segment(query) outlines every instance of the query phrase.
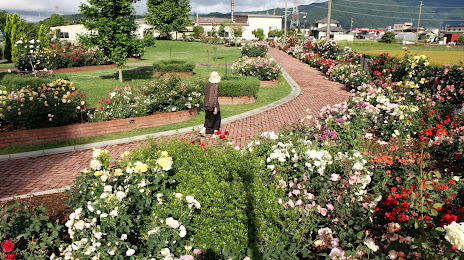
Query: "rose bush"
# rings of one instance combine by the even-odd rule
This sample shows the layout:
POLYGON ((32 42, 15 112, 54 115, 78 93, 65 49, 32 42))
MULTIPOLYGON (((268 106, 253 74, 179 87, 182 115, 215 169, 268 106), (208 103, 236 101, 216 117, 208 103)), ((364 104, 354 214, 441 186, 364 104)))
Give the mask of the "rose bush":
POLYGON ((232 69, 234 74, 242 76, 250 76, 258 78, 260 80, 268 80, 268 81, 277 79, 281 74, 281 69, 279 65, 274 61, 270 59, 264 58, 252 59, 248 59, 248 57, 242 57, 237 63, 232 64, 232 69))

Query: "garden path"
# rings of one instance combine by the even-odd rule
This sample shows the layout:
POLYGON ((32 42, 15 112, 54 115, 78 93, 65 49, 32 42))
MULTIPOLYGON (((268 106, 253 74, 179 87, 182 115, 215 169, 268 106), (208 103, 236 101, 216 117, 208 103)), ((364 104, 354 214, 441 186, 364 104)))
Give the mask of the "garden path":
MULTIPOLYGON (((229 131, 228 141, 236 145, 242 145, 249 141, 256 135, 266 131, 276 131, 283 127, 297 122, 306 116, 306 109, 310 109, 315 117, 322 107, 347 101, 350 94, 340 85, 328 80, 318 71, 290 56, 276 49, 269 49, 270 55, 279 62, 288 75, 299 85, 301 91, 297 97, 284 104, 257 114, 222 124, 221 129, 229 131)), ((64 187, 69 186, 82 169, 89 167, 92 152, 91 148, 84 150, 5 161, 0 162, 0 199, 27 194, 44 194, 48 191, 52 192, 64 187)), ((130 151, 144 143, 145 141, 134 142, 105 146, 100 149, 108 149, 115 159, 125 151, 130 151)), ((200 138, 197 133, 190 132, 174 134, 173 138, 198 139, 207 144, 211 144, 216 139, 200 138)))

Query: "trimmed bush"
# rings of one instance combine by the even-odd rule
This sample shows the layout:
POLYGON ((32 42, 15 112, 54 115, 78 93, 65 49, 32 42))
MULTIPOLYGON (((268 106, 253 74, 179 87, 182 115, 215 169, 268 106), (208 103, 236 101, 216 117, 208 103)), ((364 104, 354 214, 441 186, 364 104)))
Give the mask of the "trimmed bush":
POLYGON ((158 72, 166 73, 167 72, 189 72, 194 70, 195 65, 191 63, 187 63, 186 61, 174 60, 168 60, 164 61, 161 61, 153 64, 155 70, 158 72))
POLYGON ((15 91, 27 86, 34 88, 41 86, 44 84, 46 85, 51 82, 58 79, 64 79, 69 80, 68 76, 61 74, 40 74, 36 75, 28 74, 7 74, 2 77, 0 84, 6 88, 2 89, 8 92, 15 91))
POLYGON ((260 85, 260 81, 256 78, 252 77, 232 77, 222 81, 218 83, 219 87, 219 96, 236 97, 249 96, 253 96, 257 97, 257 94, 259 90, 260 85))
POLYGON ((253 57, 265 57, 267 53, 267 46, 262 44, 245 44, 241 49, 242 56, 253 57))

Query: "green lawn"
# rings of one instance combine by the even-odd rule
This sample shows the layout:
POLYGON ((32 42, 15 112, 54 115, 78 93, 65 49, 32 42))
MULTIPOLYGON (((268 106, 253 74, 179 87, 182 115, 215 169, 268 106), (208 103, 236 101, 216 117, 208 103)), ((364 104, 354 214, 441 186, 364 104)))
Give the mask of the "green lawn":
POLYGON ((373 41, 360 40, 355 42, 340 41, 339 45, 342 49, 347 46, 351 47, 354 51, 371 55, 378 55, 382 53, 388 53, 392 56, 395 56, 400 58, 404 57, 406 52, 402 47, 407 47, 407 51, 410 56, 424 55, 428 57, 429 61, 432 65, 452 64, 456 64, 458 65, 464 63, 464 48, 461 46, 454 46, 426 45, 421 43, 410 45, 405 45, 394 43, 390 44, 373 42, 373 41))

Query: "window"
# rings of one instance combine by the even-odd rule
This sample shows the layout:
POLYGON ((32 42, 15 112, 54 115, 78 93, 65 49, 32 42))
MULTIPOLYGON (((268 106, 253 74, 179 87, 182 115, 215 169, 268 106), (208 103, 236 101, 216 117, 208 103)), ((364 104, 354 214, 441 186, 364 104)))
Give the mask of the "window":
POLYGON ((60 32, 60 38, 69 39, 69 33, 67 32, 60 32))

